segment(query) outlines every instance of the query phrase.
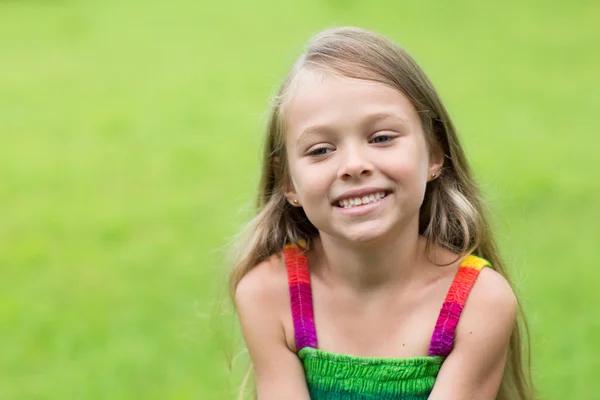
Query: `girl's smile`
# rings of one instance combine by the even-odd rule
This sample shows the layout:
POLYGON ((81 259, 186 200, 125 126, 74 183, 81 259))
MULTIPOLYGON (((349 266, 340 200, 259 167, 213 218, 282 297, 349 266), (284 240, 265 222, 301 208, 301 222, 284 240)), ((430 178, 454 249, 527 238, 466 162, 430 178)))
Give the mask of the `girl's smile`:
POLYGON ((387 203, 388 197, 392 192, 389 190, 373 188, 364 188, 347 192, 338 198, 333 204, 342 214, 353 216, 365 215, 383 206, 387 203))

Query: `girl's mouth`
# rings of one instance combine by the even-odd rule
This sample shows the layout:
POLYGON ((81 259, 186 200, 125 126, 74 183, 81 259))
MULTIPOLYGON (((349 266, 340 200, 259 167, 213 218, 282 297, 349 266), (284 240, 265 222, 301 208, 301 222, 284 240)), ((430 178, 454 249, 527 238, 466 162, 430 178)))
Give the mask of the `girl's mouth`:
POLYGON ((378 202, 388 196, 390 192, 383 191, 379 191, 366 195, 348 198, 343 199, 336 202, 334 206, 341 208, 348 209, 378 202))

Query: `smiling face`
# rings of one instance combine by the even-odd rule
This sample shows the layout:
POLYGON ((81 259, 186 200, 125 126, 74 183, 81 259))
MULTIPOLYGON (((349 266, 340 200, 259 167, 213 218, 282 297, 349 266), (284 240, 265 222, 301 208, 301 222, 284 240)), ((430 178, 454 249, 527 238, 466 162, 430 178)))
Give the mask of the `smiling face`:
POLYGON ((418 232, 418 215, 424 196, 426 184, 432 173, 439 173, 443 156, 437 152, 430 153, 418 114, 406 96, 398 90, 378 82, 329 75, 321 79, 314 76, 303 81, 286 106, 284 123, 289 179, 286 196, 291 203, 302 207, 312 224, 323 234, 355 242, 370 242, 388 234, 395 234, 408 227, 418 232))

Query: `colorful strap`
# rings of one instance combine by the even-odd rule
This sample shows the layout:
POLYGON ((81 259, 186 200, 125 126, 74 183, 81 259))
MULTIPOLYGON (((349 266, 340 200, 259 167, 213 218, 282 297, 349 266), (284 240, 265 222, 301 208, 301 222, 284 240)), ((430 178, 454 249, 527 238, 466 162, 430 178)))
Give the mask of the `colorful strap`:
MULTIPOLYGON (((470 254, 463 261, 457 272, 444 301, 433 333, 429 352, 429 356, 448 356, 453 348, 455 333, 458 322, 468 296, 481 270, 486 266, 492 266, 487 260, 470 254)), ((317 348, 317 339, 314 318, 313 304, 309 269, 307 259, 302 250, 296 245, 285 245, 284 256, 287 272, 296 344, 298 352, 305 347, 317 348)))
POLYGON ((465 259, 459 268, 452 283, 441 309, 432 337, 429 353, 430 356, 448 356, 453 348, 456 328, 462 311, 468 296, 481 270, 486 266, 492 266, 487 260, 469 254, 465 259))
POLYGON ((284 256, 288 277, 288 281, 291 303, 292 316, 293 320, 297 350, 299 351, 305 347, 317 348, 317 340, 314 319, 312 295, 311 291, 310 274, 307 259, 302 250, 295 245, 286 245, 284 249, 284 256))

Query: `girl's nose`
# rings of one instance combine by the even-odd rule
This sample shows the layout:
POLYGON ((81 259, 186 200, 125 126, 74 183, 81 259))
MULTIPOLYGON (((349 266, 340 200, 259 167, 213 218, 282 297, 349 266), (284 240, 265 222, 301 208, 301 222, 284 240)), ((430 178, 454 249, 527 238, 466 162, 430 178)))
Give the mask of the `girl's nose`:
POLYGON ((343 180, 347 180, 349 179, 372 175, 373 171, 373 164, 367 159, 366 155, 361 152, 360 149, 346 149, 344 153, 345 157, 341 157, 341 162, 338 174, 338 177, 343 180))

